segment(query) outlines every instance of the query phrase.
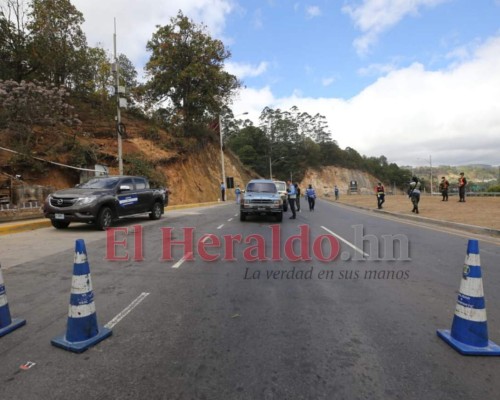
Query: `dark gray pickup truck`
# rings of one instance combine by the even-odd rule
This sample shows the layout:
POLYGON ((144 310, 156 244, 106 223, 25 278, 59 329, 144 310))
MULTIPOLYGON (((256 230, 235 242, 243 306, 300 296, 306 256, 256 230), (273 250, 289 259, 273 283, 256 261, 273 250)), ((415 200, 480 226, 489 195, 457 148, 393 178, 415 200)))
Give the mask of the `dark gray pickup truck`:
POLYGON ((45 217, 50 219, 53 226, 58 229, 67 228, 71 222, 81 222, 94 223, 98 229, 103 230, 111 226, 112 222, 120 218, 136 214, 149 213, 149 217, 154 220, 159 219, 164 212, 164 208, 168 201, 168 191, 150 188, 148 180, 144 177, 130 176, 107 176, 93 178, 88 181, 73 188, 61 190, 51 194, 47 197, 43 208, 45 217))

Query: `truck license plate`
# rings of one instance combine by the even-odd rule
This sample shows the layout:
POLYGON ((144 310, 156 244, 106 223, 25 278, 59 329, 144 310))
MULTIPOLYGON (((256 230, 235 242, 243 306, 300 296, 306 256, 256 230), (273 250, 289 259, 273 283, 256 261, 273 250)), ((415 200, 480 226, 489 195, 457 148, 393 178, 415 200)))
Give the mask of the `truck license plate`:
POLYGON ((55 215, 55 219, 60 220, 64 220, 64 214, 62 213, 56 213, 55 215))

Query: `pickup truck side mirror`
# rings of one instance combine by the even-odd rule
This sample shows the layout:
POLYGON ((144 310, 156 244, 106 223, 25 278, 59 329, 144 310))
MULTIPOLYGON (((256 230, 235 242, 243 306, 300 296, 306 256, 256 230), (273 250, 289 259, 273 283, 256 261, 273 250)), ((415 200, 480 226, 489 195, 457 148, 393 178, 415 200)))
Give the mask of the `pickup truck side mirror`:
POLYGON ((121 185, 120 184, 119 189, 120 192, 127 191, 131 190, 129 185, 121 185))

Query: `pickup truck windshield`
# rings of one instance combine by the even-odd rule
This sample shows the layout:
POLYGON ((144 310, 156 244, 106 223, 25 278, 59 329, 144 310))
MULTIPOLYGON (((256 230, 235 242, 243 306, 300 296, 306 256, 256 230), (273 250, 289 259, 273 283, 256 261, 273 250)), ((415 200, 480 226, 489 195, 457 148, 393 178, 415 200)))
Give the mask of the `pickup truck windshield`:
POLYGON ((112 178, 98 179, 94 178, 79 186, 77 187, 79 188, 90 189, 111 189, 115 187, 119 180, 119 178, 112 178))
POLYGON ((276 187, 274 183, 273 183, 254 182, 256 183, 249 183, 247 187, 247 191, 249 192, 270 193, 276 193, 277 191, 276 187))

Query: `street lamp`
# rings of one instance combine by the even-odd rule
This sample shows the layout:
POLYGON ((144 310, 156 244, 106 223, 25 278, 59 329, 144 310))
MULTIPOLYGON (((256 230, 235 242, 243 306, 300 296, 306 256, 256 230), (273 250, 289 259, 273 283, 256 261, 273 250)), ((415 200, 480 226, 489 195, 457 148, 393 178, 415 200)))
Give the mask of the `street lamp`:
MULTIPOLYGON (((222 117, 220 113, 219 114, 219 126, 220 142, 221 162, 222 182, 225 185, 226 178, 225 173, 224 157, 223 144, 223 136, 222 121, 222 117)), ((242 115, 247 115, 248 113, 249 112, 245 112, 233 117, 235 118, 242 115)))

